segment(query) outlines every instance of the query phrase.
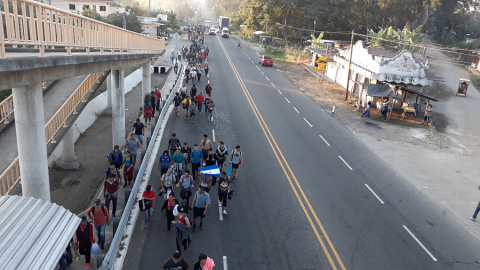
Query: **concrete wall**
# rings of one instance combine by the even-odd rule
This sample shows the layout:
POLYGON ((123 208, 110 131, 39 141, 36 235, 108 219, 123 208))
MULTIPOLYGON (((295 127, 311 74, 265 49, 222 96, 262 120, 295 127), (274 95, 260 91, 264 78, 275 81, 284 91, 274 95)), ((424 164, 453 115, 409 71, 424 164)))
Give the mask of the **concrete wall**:
MULTIPOLYGON (((104 111, 107 107, 107 91, 99 95, 89 102, 75 122, 73 128, 74 132, 73 134, 75 142, 80 136, 83 133, 89 128, 104 111)), ((125 78, 124 86, 125 94, 131 91, 137 85, 142 82, 142 68, 140 68, 125 78)), ((62 156, 63 142, 59 142, 58 146, 51 154, 48 160, 49 167, 50 165, 51 167, 53 163, 62 156)), ((153 73, 153 65, 150 72, 153 73)))

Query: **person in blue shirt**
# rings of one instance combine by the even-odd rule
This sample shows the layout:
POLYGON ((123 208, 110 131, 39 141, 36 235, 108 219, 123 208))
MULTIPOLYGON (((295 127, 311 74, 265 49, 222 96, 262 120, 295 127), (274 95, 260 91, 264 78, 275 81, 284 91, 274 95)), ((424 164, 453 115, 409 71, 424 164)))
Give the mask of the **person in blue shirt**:
POLYGON ((195 144, 194 147, 194 149, 191 154, 192 175, 195 181, 196 179, 196 177, 199 166, 200 167, 203 156, 202 152, 199 148, 197 144, 195 144))
POLYGON ((123 159, 124 157, 118 145, 115 145, 113 150, 108 153, 108 159, 110 163, 114 163, 116 168, 119 169, 120 169, 123 163, 123 159))
POLYGON ((168 150, 166 150, 162 153, 164 154, 160 156, 159 161, 160 161, 159 163, 161 174, 162 175, 166 173, 167 173, 168 170, 172 161, 172 159, 170 155, 169 154, 168 150))

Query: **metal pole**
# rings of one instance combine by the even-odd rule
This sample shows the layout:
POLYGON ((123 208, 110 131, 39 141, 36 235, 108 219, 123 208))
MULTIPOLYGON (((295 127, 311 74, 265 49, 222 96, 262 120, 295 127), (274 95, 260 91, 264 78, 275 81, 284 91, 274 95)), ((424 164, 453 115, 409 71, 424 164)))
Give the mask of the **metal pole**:
POLYGON ((314 35, 315 36, 316 20, 314 20, 313 36, 314 35))
POLYGON ((353 30, 352 30, 351 42, 350 51, 350 56, 348 69, 348 73, 347 82, 346 91, 345 100, 348 100, 349 89, 350 81, 351 71, 351 67, 353 51, 354 32, 353 30))
POLYGON ((124 12, 123 15, 123 28, 126 29, 126 12, 124 12))

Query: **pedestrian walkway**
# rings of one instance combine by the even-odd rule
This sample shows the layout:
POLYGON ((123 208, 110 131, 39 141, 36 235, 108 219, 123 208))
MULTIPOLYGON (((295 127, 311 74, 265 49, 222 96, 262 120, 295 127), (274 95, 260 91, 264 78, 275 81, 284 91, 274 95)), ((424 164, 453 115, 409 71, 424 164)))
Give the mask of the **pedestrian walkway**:
MULTIPOLYGON (((62 79, 57 81, 44 91, 43 99, 44 103, 44 110, 45 124, 54 115, 87 76, 82 75, 74 77, 62 79)), ((18 155, 17 143, 15 126, 15 122, 11 121, 0 133, 0 149, 2 149, 2 157, 0 160, 0 173, 4 171, 15 159, 18 155)), ((22 108, 14 108, 18 110, 22 108)))
MULTIPOLYGON (((51 179, 52 201, 62 205, 75 213, 80 214, 93 204, 94 200, 98 197, 103 201, 103 182, 108 164, 106 157, 107 153, 111 150, 112 141, 111 132, 111 116, 107 114, 103 114, 96 121, 78 140, 75 145, 76 155, 82 164, 78 171, 72 171, 68 172, 54 169, 50 170, 51 179)), ((173 71, 173 65, 170 60, 170 55, 172 51, 178 51, 176 42, 170 42, 166 47, 166 51, 155 62, 152 66, 160 66, 167 67, 168 71, 166 75, 157 73, 152 74, 152 91, 156 86, 161 90, 162 100, 165 101, 171 89, 175 82, 176 75, 173 71)), ((125 138, 131 133, 135 119, 140 118, 142 122, 145 122, 138 109, 138 101, 141 97, 142 93, 142 87, 140 82, 132 91, 127 94, 125 99, 126 109, 126 131, 125 138)), ((122 184, 119 191, 119 195, 117 203, 117 216, 120 217, 124 209, 125 201, 125 189, 122 184)), ((107 252, 113 237, 113 222, 106 230, 105 253, 107 252)), ((81 258, 80 262, 75 262, 67 269, 85 269, 85 259, 81 258)), ((151 126, 145 126, 145 137, 143 147, 147 148, 146 139, 151 133, 154 126, 154 120, 151 126)), ((180 46, 188 44, 188 39, 179 39, 178 46, 180 46)), ((92 258, 91 269, 96 269, 96 262, 92 258)), ((141 162, 139 159, 136 163, 136 167, 140 166, 141 162)), ((159 112, 155 112, 155 116, 159 116, 159 112)), ((138 157, 140 160, 140 153, 138 157)))

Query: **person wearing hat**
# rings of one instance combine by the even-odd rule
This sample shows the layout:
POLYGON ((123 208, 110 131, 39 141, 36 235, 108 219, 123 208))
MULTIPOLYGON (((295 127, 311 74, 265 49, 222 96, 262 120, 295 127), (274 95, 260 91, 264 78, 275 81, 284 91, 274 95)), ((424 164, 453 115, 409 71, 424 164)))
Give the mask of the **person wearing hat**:
POLYGON ((110 163, 114 163, 115 167, 115 168, 120 169, 123 163, 123 155, 120 149, 119 145, 115 145, 113 150, 108 153, 108 159, 110 163))
POLYGON ((188 264, 188 262, 184 259, 182 258, 181 253, 181 252, 177 250, 173 254, 173 256, 165 261, 162 268, 164 270, 189 270, 191 269, 188 264))
POLYGON ((161 192, 159 193, 164 194, 166 194, 170 189, 171 193, 174 193, 173 186, 176 182, 176 178, 174 174, 174 172, 172 168, 169 168, 166 173, 161 176, 160 180, 161 192))
POLYGON ((145 128, 144 124, 141 122, 139 118, 137 118, 136 121, 133 126, 132 133, 134 133, 136 138, 141 142, 139 143, 143 145, 143 139, 145 128))
POLYGON ((81 217, 81 221, 76 231, 76 241, 74 241, 75 246, 78 247, 79 253, 85 257, 86 261, 86 269, 90 269, 91 251, 92 244, 96 242, 93 235, 93 225, 87 221, 87 217, 85 215, 81 217))
POLYGON ((96 231, 99 244, 100 245, 102 250, 104 250, 105 238, 105 234, 106 226, 110 224, 108 208, 103 205, 102 204, 100 199, 95 200, 95 205, 91 207, 87 210, 87 214, 88 218, 92 221, 96 231))
POLYGON ((141 141, 137 138, 136 137, 135 133, 131 133, 130 137, 126 140, 125 154, 127 152, 129 152, 134 158, 133 162, 133 166, 135 165, 135 161, 137 156, 138 150, 140 148, 145 151, 145 149, 140 142, 141 141))
POLYGON ((115 174, 110 174, 109 178, 108 179, 104 181, 104 191, 105 205, 109 211, 110 201, 112 201, 112 217, 116 217, 116 212, 118 195, 118 191, 120 186, 120 183, 118 182, 115 174))

